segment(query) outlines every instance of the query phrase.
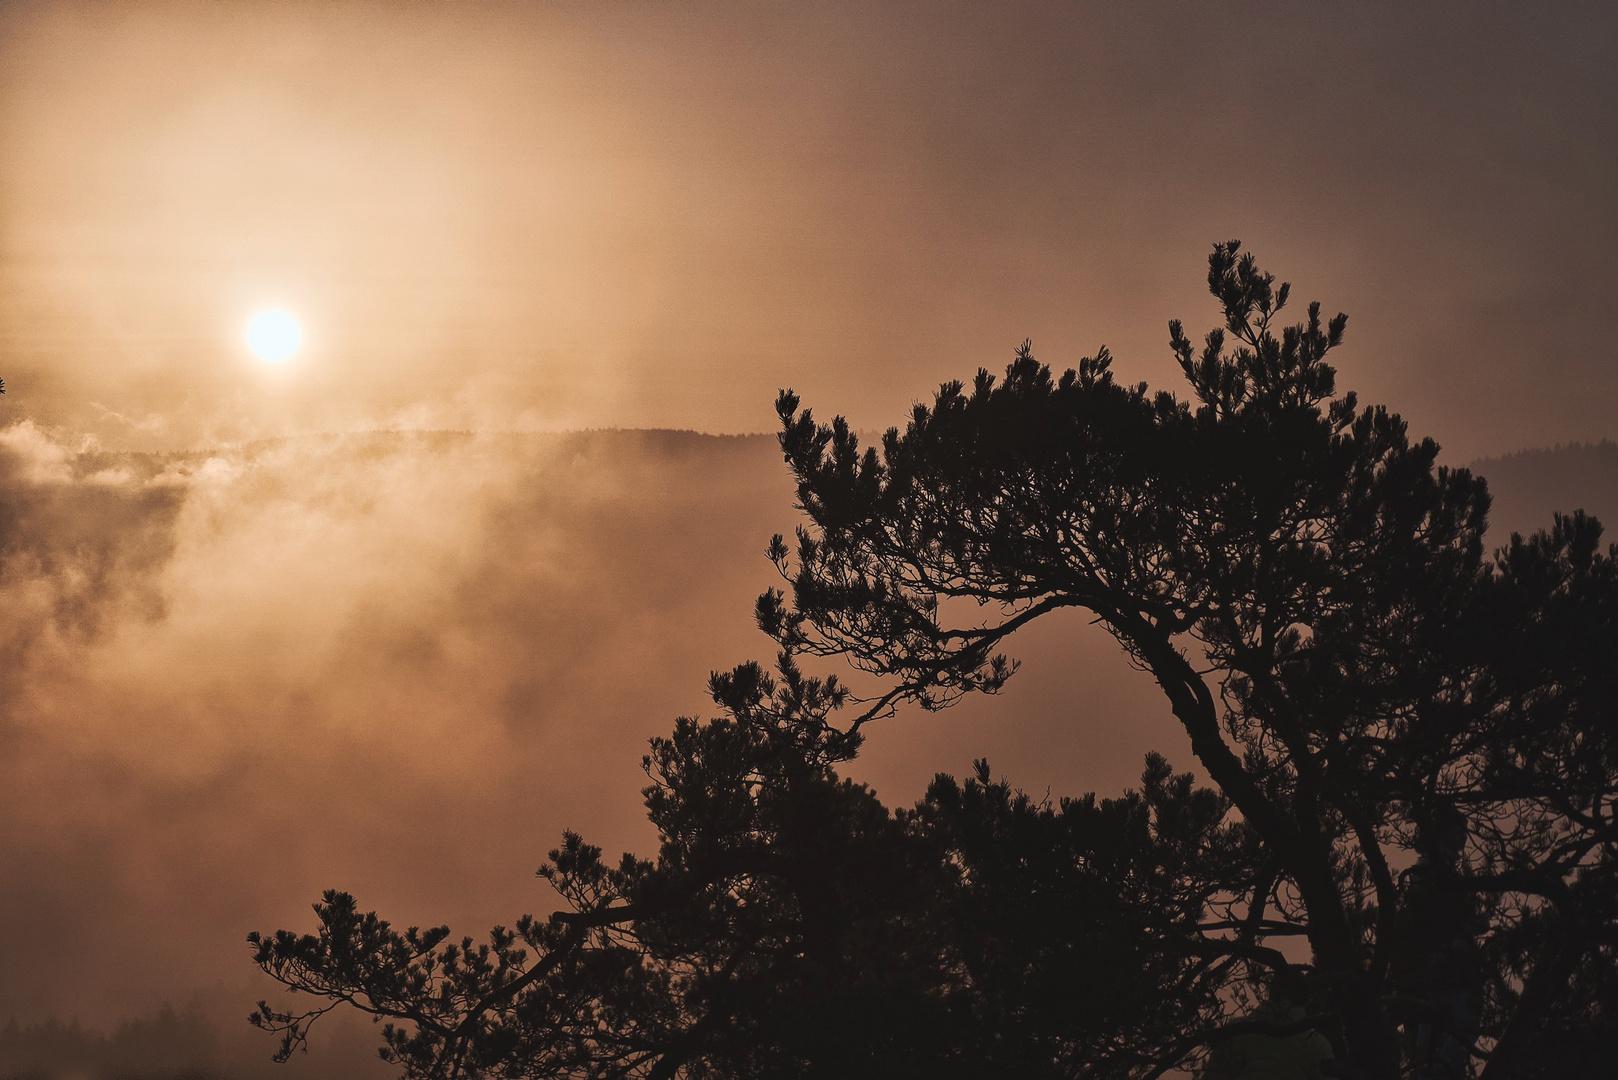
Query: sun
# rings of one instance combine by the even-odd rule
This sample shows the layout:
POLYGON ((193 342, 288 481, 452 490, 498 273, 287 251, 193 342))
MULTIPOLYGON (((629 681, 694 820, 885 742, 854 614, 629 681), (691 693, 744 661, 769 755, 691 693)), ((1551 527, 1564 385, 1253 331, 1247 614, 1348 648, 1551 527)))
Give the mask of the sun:
POLYGON ((246 334, 246 340, 252 352, 262 360, 278 363, 289 359, 297 350, 301 342, 302 332, 298 321, 288 312, 278 309, 267 309, 256 314, 249 323, 246 334))

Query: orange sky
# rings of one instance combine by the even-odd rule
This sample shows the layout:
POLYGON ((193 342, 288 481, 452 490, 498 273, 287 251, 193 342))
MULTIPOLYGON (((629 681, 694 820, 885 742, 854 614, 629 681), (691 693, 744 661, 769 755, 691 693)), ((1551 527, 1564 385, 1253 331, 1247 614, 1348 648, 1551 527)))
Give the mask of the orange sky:
MULTIPOLYGON (((787 478, 768 439, 532 434, 595 427, 768 432, 778 386, 868 429, 893 424, 940 380, 1003 364, 1024 336, 1058 366, 1110 344, 1122 377, 1173 386, 1165 321, 1212 322, 1201 270, 1210 241, 1238 235, 1296 290, 1351 314, 1341 383, 1397 408, 1456 460, 1618 434, 1618 364, 1608 332, 1618 221, 1618 21, 1605 6, 1533 14, 1512 6, 1143 5, 308 3, 14 3, 0 9, 0 550, 0 912, 0 971, 0 1016, 115 1018, 216 985, 248 995, 244 932, 307 923, 306 905, 327 885, 352 888, 402 921, 452 920, 467 931, 550 903, 531 873, 564 826, 609 845, 646 843, 636 792, 643 741, 702 705, 705 673, 769 651, 750 621, 752 596, 772 581, 763 544, 795 523, 787 478), (304 320, 306 347, 280 369, 254 361, 240 340, 249 314, 275 302, 304 320)), ((980 755, 1034 792, 1117 788, 1152 745, 1188 762, 1148 684, 1077 618, 1041 628, 1014 650, 1028 662, 1004 698, 882 729, 857 768, 894 802, 913 799, 934 770, 964 771, 980 755)))
POLYGON ((1238 235, 1305 294, 1352 313, 1351 384, 1398 406, 1462 458, 1611 433, 1618 381, 1601 321, 1615 292, 1615 20, 1608 8, 1441 5, 898 5, 291 3, 9 4, 0 18, 0 342, 19 411, 98 432, 111 444, 168 447, 355 425, 548 428, 605 425, 767 431, 774 390, 785 383, 879 428, 935 382, 1003 361, 1026 335, 1045 357, 1070 360, 1107 342, 1130 374, 1167 379, 1166 319, 1206 319, 1198 266, 1211 240, 1238 235), (238 344, 246 315, 264 302, 282 302, 305 318, 309 343, 296 368, 269 379, 238 344))

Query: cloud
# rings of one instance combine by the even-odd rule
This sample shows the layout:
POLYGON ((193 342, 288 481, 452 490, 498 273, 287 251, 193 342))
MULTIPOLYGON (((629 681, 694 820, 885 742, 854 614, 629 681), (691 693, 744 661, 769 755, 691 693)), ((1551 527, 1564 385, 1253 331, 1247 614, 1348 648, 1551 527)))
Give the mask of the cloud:
POLYGON ((584 827, 629 844, 639 827, 636 766, 646 737, 700 704, 705 672, 756 652, 746 612, 770 573, 759 553, 787 507, 786 483, 766 440, 619 432, 573 435, 370 434, 264 442, 221 452, 140 455, 74 448, 25 423, 0 432, 1 639, 6 655, 0 851, 15 873, 0 888, 12 929, 0 949, 7 971, 33 973, 0 989, 0 1012, 94 1014, 150 1005, 242 964, 239 940, 248 928, 291 920, 325 885, 348 884, 432 918, 496 920, 548 902, 529 875, 562 826, 584 827))
POLYGON ((1165 321, 1212 322, 1201 266, 1210 242, 1238 235, 1297 290, 1351 316, 1343 382, 1397 406, 1462 460, 1570 438, 1610 437, 1618 386, 1601 328, 1618 282, 1611 177, 1618 127, 1612 4, 1574 3, 1552 18, 1523 6, 1409 5, 947 5, 922 17, 907 3, 602 9, 561 5, 222 5, 162 0, 102 20, 73 2, 13 5, 0 14, 0 310, 10 410, 147 450, 373 426, 561 429, 601 424, 767 430, 774 391, 784 384, 835 400, 859 427, 883 427, 931 384, 1001 362, 1028 335, 1041 356, 1070 363, 1106 342, 1134 377, 1173 378, 1165 321), (250 312, 272 302, 297 312, 308 334, 301 354, 276 373, 248 357, 241 336, 250 312))
MULTIPOLYGON (((638 798, 645 741, 683 714, 704 711, 707 672, 774 651, 750 620, 753 597, 777 580, 762 553, 770 534, 794 526, 790 482, 772 438, 614 431, 565 434, 367 433, 275 440, 207 452, 114 453, 22 423, 0 431, 0 636, 8 662, 0 719, 0 905, 7 919, 0 941, 0 1015, 78 1017, 103 1025, 218 984, 248 1002, 245 931, 306 924, 308 903, 325 887, 346 887, 397 920, 477 930, 553 903, 532 872, 566 827, 610 848, 645 849, 651 839, 638 798)), ((985 752, 1020 781, 1068 790, 1122 787, 1165 732, 1160 705, 1095 628, 1071 621, 1028 635, 1017 651, 1029 663, 1005 698, 885 727, 856 771, 895 801, 908 801, 941 769, 959 771, 985 752)))
MULTIPOLYGON (((568 434, 368 433, 277 440, 206 452, 112 453, 23 422, 0 431, 0 856, 1 966, 0 1017, 79 1017, 103 1027, 209 988, 223 1033, 264 986, 254 984, 241 942, 245 930, 308 925, 307 905, 324 887, 347 887, 400 923, 449 923, 470 932, 553 903, 531 872, 564 827, 609 846, 646 850, 649 839, 637 795, 644 742, 679 714, 703 711, 706 672, 770 650, 749 619, 752 598, 774 578, 761 553, 769 534, 793 526, 790 485, 772 438, 613 431, 568 434)), ((1041 621, 1012 646, 1025 665, 1002 698, 970 701, 942 716, 905 716, 878 726, 854 772, 895 803, 914 798, 936 770, 960 771, 979 755, 1032 791, 1117 790, 1132 780, 1147 747, 1190 763, 1184 742, 1147 677, 1129 668, 1105 634, 1078 617, 1041 621)), ((1610 445, 1484 463, 1517 527, 1576 456, 1587 506, 1610 501, 1610 445)))
MULTIPOLYGON (((939 381, 1001 364, 1026 335, 1057 365, 1111 343, 1123 378, 1174 382, 1164 321, 1211 322, 1199 266, 1210 241, 1237 234, 1306 297, 1352 315, 1341 383, 1399 407, 1459 460, 1520 446, 1608 435, 1618 386, 1599 334, 1614 287, 1612 12, 1592 5, 1573 18, 1429 8, 949 7, 919 19, 907 5, 645 9, 519 5, 206 5, 175 0, 89 16, 72 2, 0 9, 0 341, 8 390, 0 446, 0 906, 0 1014, 109 1021, 218 984, 237 996, 245 930, 307 925, 307 904, 325 886, 349 887, 396 919, 475 929, 551 902, 531 873, 563 826, 611 846, 645 847, 637 765, 646 738, 702 707, 706 672, 770 651, 750 622, 752 597, 773 580, 762 546, 797 520, 772 440, 622 431, 540 434, 588 424, 767 429, 779 385, 864 427, 884 427, 939 381), (306 350, 274 372, 244 356, 241 323, 271 293, 305 320, 306 350)), ((857 771, 896 802, 981 755, 1030 790, 1115 790, 1150 746, 1189 758, 1152 685, 1075 616, 1038 625, 1012 650, 1027 663, 1002 698, 876 730, 857 771)), ((1501 521, 1544 508, 1501 500, 1501 521)))

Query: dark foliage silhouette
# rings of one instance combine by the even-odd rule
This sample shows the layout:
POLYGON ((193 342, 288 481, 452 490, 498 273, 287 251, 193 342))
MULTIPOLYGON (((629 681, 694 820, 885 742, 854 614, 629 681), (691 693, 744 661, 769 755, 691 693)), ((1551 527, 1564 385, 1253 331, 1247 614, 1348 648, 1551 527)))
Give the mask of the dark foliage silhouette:
POLYGON ((345 1001, 386 1020, 384 1053, 412 1076, 1045 1076, 1154 1077, 1185 1067, 1211 1076, 1528 1077, 1594 1074, 1618 1021, 1618 566, 1595 521, 1577 512, 1485 559, 1486 486, 1469 472, 1438 467, 1432 441, 1411 442, 1399 417, 1339 393, 1326 354, 1343 339, 1345 316, 1273 328, 1288 293, 1233 243, 1215 246, 1208 279, 1226 320, 1198 349, 1173 322, 1170 340, 1192 391, 1188 400, 1115 381, 1106 350, 1057 378, 1023 346, 1003 377, 951 385, 864 451, 841 418, 825 426, 783 392, 781 443, 809 523, 770 551, 790 587, 761 597, 756 616, 781 647, 776 678, 752 664, 713 678, 716 719, 683 719, 648 755, 647 809, 662 839, 656 858, 604 863, 599 850, 570 835, 543 869, 568 909, 455 945, 444 930, 399 932, 336 892, 318 906, 319 934, 252 937, 257 963, 283 983, 325 999, 306 1014, 261 1007, 254 1019, 296 1050, 321 1012, 345 1001), (1002 686, 1016 668, 999 650, 1020 626, 1067 606, 1089 610, 1161 687, 1212 787, 1149 757, 1140 788, 1119 798, 1031 802, 980 766, 964 783, 940 776, 914 809, 892 812, 835 771, 857 753, 867 725, 908 701, 930 710, 1002 686), (840 683, 801 672, 803 657, 841 657, 882 679, 880 695, 856 702, 840 683))

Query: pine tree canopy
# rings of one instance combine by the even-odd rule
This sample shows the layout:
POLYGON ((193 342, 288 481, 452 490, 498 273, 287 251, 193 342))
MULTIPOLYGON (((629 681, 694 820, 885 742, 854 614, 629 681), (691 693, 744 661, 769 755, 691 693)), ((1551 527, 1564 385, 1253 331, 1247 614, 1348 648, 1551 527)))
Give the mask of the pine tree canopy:
POLYGON ((680 719, 647 755, 646 809, 660 839, 656 854, 607 862, 600 849, 568 834, 540 872, 562 897, 561 911, 456 942, 445 929, 399 931, 336 891, 316 905, 317 933, 252 935, 257 965, 318 1003, 307 1012, 262 1004, 253 1019, 296 1051, 324 1012, 346 1004, 385 1020, 383 1055, 410 1078, 1155 1078, 1182 1069, 1216 1080, 1329 1076, 1369 1080, 1600 1076, 1618 1023, 1618 547, 1602 547, 1599 523, 1577 511, 1486 552, 1487 488, 1384 407, 1361 407, 1326 358, 1344 339, 1346 316, 1283 322, 1289 292, 1232 241, 1214 246, 1207 279, 1223 319, 1198 345, 1173 321, 1168 337, 1187 384, 1179 394, 1117 381, 1106 349, 1057 375, 1024 344, 1004 373, 949 384, 869 448, 840 416, 825 425, 789 390, 779 396, 780 442, 806 522, 768 551, 785 580, 759 600, 755 617, 780 648, 773 672, 751 663, 712 677, 713 717, 680 719), (1151 754, 1134 791, 1034 801, 979 764, 964 781, 940 775, 914 807, 892 809, 838 773, 889 717, 999 690, 1017 671, 1008 654, 1021 627, 1059 608, 1082 608, 1156 681, 1206 785, 1151 754), (829 661, 852 663, 880 689, 859 699, 835 676, 809 673, 829 661))

